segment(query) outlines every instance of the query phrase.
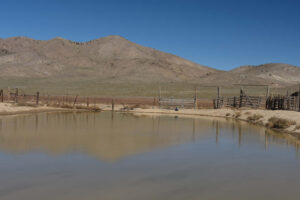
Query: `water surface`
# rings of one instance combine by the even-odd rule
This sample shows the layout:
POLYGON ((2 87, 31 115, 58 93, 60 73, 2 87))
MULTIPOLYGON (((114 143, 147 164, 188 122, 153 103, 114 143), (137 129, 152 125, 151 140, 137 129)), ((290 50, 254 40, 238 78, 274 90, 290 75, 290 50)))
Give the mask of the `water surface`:
POLYGON ((140 116, 107 112, 99 113, 45 113, 30 115, 0 117, 0 200, 54 200, 100 200, 165 200, 170 199, 174 200, 199 199, 204 200, 267 199, 299 199, 300 191, 300 162, 298 158, 298 141, 287 138, 282 135, 268 132, 263 128, 230 120, 198 117, 192 118, 181 116, 140 116))

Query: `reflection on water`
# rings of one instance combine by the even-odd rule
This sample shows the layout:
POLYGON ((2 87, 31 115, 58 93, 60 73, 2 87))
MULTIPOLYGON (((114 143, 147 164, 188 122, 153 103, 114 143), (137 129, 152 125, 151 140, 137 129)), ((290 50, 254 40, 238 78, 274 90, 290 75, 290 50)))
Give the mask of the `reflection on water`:
POLYGON ((0 200, 17 199, 33 200, 38 199, 109 199, 140 199, 271 199, 296 199, 300 193, 297 187, 300 183, 300 161, 297 161, 299 141, 285 135, 269 131, 257 126, 231 120, 200 117, 192 118, 181 116, 139 115, 105 112, 101 113, 46 113, 31 115, 0 117, 0 200))
MULTIPOLYGON (((211 119, 178 117, 154 116, 137 116, 130 114, 118 114, 108 112, 100 114, 92 113, 47 113, 14 117, 4 117, 0 118, 0 150, 15 153, 23 153, 35 151, 45 151, 51 154, 61 154, 75 151, 80 152, 106 160, 115 160, 129 155, 169 146, 185 143, 212 136, 212 130, 215 130, 215 143, 219 144, 220 129, 226 129, 230 128, 232 133, 232 138, 241 147, 243 140, 243 130, 249 136, 247 129, 255 129, 258 134, 252 136, 264 138, 265 142, 265 148, 267 149, 269 144, 287 145, 293 147, 297 150, 299 141, 290 139, 284 135, 269 131, 259 127, 251 126, 241 122, 211 119)), ((250 142, 248 137, 246 142, 250 142)))
POLYGON ((35 151, 45 151, 51 154, 61 154, 76 151, 80 152, 106 160, 115 160, 133 154, 159 148, 183 143, 195 140, 208 134, 210 127, 205 122, 197 120, 164 117, 138 117, 128 114, 116 114, 107 112, 102 114, 91 113, 63 114, 46 114, 48 113, 8 118, 2 118, 0 121, 0 149, 8 152, 21 153, 35 151))

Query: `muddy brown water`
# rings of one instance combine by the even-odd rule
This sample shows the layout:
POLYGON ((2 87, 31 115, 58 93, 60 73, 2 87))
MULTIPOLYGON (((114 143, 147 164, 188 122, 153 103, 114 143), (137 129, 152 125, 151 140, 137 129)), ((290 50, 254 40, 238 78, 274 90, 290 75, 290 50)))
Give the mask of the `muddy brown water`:
POLYGON ((27 115, 0 117, 0 200, 7 200, 107 200, 199 200, 208 200, 273 199, 299 199, 300 193, 300 160, 298 160, 298 141, 288 138, 283 135, 269 132, 263 128, 245 123, 222 119, 200 117, 196 118, 181 116, 138 116, 130 114, 105 112, 101 113, 46 113, 27 115))

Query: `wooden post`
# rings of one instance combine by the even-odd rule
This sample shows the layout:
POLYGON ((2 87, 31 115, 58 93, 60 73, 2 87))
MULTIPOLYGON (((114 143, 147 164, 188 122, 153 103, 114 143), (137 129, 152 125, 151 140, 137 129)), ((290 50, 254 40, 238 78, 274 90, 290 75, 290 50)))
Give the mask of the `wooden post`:
POLYGON ((195 91, 194 102, 194 109, 197 109, 198 105, 197 107, 197 87, 195 87, 195 91))
POLYGON ((73 109, 75 106, 77 101, 78 95, 76 95, 76 96, 73 103, 73 109))
POLYGON ((38 106, 39 102, 39 93, 40 95, 39 90, 36 94, 36 103, 38 106))
POLYGON ((49 103, 49 93, 47 96, 47 100, 46 104, 48 107, 49 103))
POLYGON ((15 103, 18 103, 18 88, 16 88, 15 91, 15 103))
POLYGON ((112 111, 114 111, 114 98, 112 98, 112 111))
POLYGON ((161 98, 161 88, 159 84, 159 101, 161 98))
POLYGON ((89 98, 87 96, 86 101, 87 107, 89 107, 89 98))
POLYGON ((233 102, 234 100, 233 104, 233 107, 236 108, 236 97, 234 95, 233 99, 234 97, 233 102))
POLYGON ((242 106, 243 96, 243 91, 241 87, 240 92, 240 97, 239 108, 243 107, 242 106))
POLYGON ((1 98, 1 102, 4 102, 4 93, 2 89, 0 92, 1 98))
POLYGON ((152 109, 153 109, 156 103, 156 99, 157 98, 153 97, 153 102, 152 109))
POLYGON ((217 87, 217 96, 216 103, 215 102, 216 105, 217 110, 219 108, 220 94, 220 89, 221 88, 217 87))
POLYGON ((8 86, 8 103, 10 100, 10 88, 8 86))
POLYGON ((299 83, 298 96, 298 110, 300 113, 300 85, 299 83))
POLYGON ((289 95, 290 97, 289 92, 289 90, 287 90, 286 104, 286 109, 289 110, 290 108, 290 100, 289 95))

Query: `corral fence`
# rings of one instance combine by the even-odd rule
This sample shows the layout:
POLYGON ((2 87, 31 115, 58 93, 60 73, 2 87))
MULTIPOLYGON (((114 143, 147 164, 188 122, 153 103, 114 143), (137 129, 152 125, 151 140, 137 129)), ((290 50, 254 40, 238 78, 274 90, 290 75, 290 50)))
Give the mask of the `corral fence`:
POLYGON ((264 108, 265 106, 265 97, 255 96, 249 96, 245 94, 243 90, 240 91, 240 96, 228 97, 219 97, 213 100, 214 107, 215 109, 227 107, 230 108, 240 108, 245 107, 258 109, 259 108, 264 108))
POLYGON ((266 101, 266 109, 275 110, 287 110, 300 111, 300 101, 298 96, 275 96, 273 97, 268 97, 266 101))
POLYGON ((270 95, 269 92, 269 87, 268 87, 266 96, 250 96, 246 94, 244 90, 240 89, 240 94, 239 96, 227 97, 220 97, 219 92, 217 97, 213 101, 214 108, 217 109, 226 107, 229 108, 244 108, 242 107, 249 108, 259 109, 280 110, 286 110, 299 111, 300 113, 300 85, 298 89, 291 94, 290 95, 290 90, 287 90, 287 94, 285 95, 273 95, 275 94, 270 95))

